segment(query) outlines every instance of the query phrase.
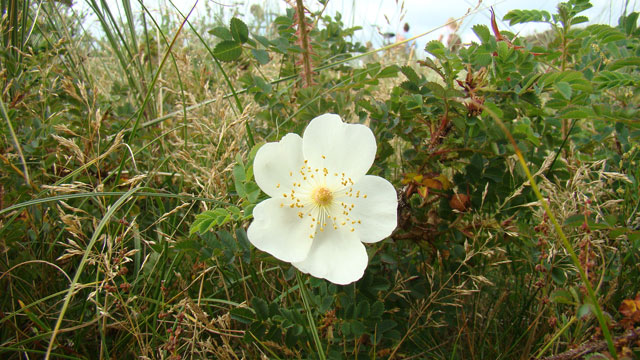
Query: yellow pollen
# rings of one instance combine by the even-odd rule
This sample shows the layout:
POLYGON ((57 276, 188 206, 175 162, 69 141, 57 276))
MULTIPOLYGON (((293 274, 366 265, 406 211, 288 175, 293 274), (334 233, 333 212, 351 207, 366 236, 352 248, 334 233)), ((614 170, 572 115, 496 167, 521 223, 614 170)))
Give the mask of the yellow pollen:
POLYGON ((326 159, 327 158, 323 155, 322 154, 322 159, 326 159))
POLYGON ((331 191, 325 187, 321 186, 314 189, 311 194, 311 198, 316 205, 321 206, 326 206, 330 204, 333 199, 333 195, 331 191))

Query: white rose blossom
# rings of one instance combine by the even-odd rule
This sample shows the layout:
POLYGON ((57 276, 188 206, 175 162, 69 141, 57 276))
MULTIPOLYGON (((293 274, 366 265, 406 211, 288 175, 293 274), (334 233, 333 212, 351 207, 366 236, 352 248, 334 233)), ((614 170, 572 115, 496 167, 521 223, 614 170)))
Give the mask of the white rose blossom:
POLYGON ((293 265, 301 271, 337 284, 348 284, 361 278, 368 263, 368 256, 363 243, 375 243, 388 237, 397 226, 397 194, 391 183, 380 177, 366 174, 374 160, 376 152, 376 142, 372 131, 364 125, 343 123, 340 117, 334 114, 324 114, 313 119, 306 128, 302 137, 292 133, 286 135, 278 142, 267 143, 258 150, 254 162, 254 176, 258 185, 270 198, 259 203, 253 210, 254 219, 248 229, 248 238, 255 247, 293 265))

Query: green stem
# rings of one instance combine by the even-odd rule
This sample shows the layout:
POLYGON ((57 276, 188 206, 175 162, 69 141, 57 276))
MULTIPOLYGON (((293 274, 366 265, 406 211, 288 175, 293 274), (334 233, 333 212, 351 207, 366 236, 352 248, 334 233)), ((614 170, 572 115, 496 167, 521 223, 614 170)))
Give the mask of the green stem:
POLYGON ((17 151, 23 167, 23 174, 25 179, 26 185, 31 185, 31 183, 25 158, 21 148, 20 143, 16 134, 14 130, 10 119, 5 107, 4 103, 0 96, 0 111, 2 116, 5 120, 7 124, 8 128, 17 151))
POLYGON ((326 358, 317 330, 316 324, 311 311, 309 295, 308 295, 305 284, 299 271, 296 271, 296 277, 300 291, 308 321, 310 330, 320 359, 322 360, 326 360, 326 358))
POLYGON ((544 353, 548 350, 563 333, 567 331, 567 329, 578 319, 574 316, 556 333, 553 337, 538 353, 535 358, 541 358, 544 353))

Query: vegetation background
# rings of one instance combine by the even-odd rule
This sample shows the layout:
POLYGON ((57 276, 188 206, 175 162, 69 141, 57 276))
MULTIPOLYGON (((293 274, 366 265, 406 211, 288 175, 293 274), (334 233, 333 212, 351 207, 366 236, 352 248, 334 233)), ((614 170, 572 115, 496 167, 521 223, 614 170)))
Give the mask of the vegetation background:
MULTIPOLYGON (((95 0, 86 1, 102 32, 93 37, 68 1, 6 1, 1 1, 0 126, 0 357, 10 359, 179 358, 368 358, 503 359, 638 358, 640 329, 639 94, 640 35, 637 12, 622 12, 617 25, 590 24, 583 12, 592 6, 588 0, 560 2, 555 11, 515 9, 501 19, 512 24, 535 22, 546 24, 548 31, 521 38, 501 28, 495 18, 474 27, 475 42, 431 41, 422 49, 395 42, 377 49, 353 40, 358 28, 348 28, 341 17, 308 10, 302 1, 291 1, 283 14, 268 14, 260 5, 249 9, 260 21, 246 23, 229 8, 210 5, 210 15, 195 19, 171 6, 152 14, 142 3, 137 13, 128 0, 115 5, 95 0), (253 206, 264 198, 252 178, 252 158, 260 144, 303 129, 310 119, 327 111, 369 126, 377 136, 378 152, 372 172, 385 177, 397 187, 399 226, 389 239, 368 247, 370 262, 363 279, 344 287, 306 276, 298 283, 292 267, 252 248, 245 237, 253 206)), ((471 11, 493 13, 481 5, 471 11)))

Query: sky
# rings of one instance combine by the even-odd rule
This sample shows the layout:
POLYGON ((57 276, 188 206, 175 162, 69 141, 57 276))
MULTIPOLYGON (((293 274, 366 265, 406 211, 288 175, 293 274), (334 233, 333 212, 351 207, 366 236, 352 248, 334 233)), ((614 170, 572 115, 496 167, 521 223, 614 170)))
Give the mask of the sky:
MULTIPOLYGON (((409 34, 413 36, 428 33, 417 40, 417 49, 421 50, 428 41, 439 38, 446 31, 443 26, 452 18, 464 17, 458 30, 463 42, 477 41, 472 29, 473 25, 480 23, 490 26, 490 6, 495 10, 499 28, 524 36, 549 29, 548 24, 534 23, 522 24, 511 27, 501 20, 506 13, 513 9, 532 9, 545 10, 553 14, 559 1, 554 0, 336 0, 329 0, 324 14, 334 16, 337 12, 341 13, 346 27, 361 26, 362 30, 358 31, 355 40, 365 43, 370 41, 374 47, 382 47, 384 39, 379 33, 402 33, 403 23, 409 23, 411 28, 409 34)), ((221 6, 224 14, 238 13, 243 20, 250 24, 253 19, 250 9, 252 5, 259 5, 267 13, 282 14, 288 6, 284 0, 199 0, 196 5, 195 17, 207 16, 207 9, 213 9, 213 13, 220 13, 221 6)), ((589 18, 591 23, 599 23, 616 25, 626 6, 628 12, 640 10, 640 0, 592 0, 593 7, 583 14, 589 18)), ((145 5, 151 9, 171 7, 168 0, 144 0, 145 5)), ((183 13, 187 13, 196 1, 192 0, 173 0, 183 13)), ((305 5, 313 11, 319 11, 323 6, 318 0, 305 0, 305 5)), ((114 0, 105 0, 112 7, 117 7, 119 2, 114 0)), ((80 9, 88 9, 82 0, 75 5, 80 9)), ((134 5, 138 2, 133 0, 134 5)))

